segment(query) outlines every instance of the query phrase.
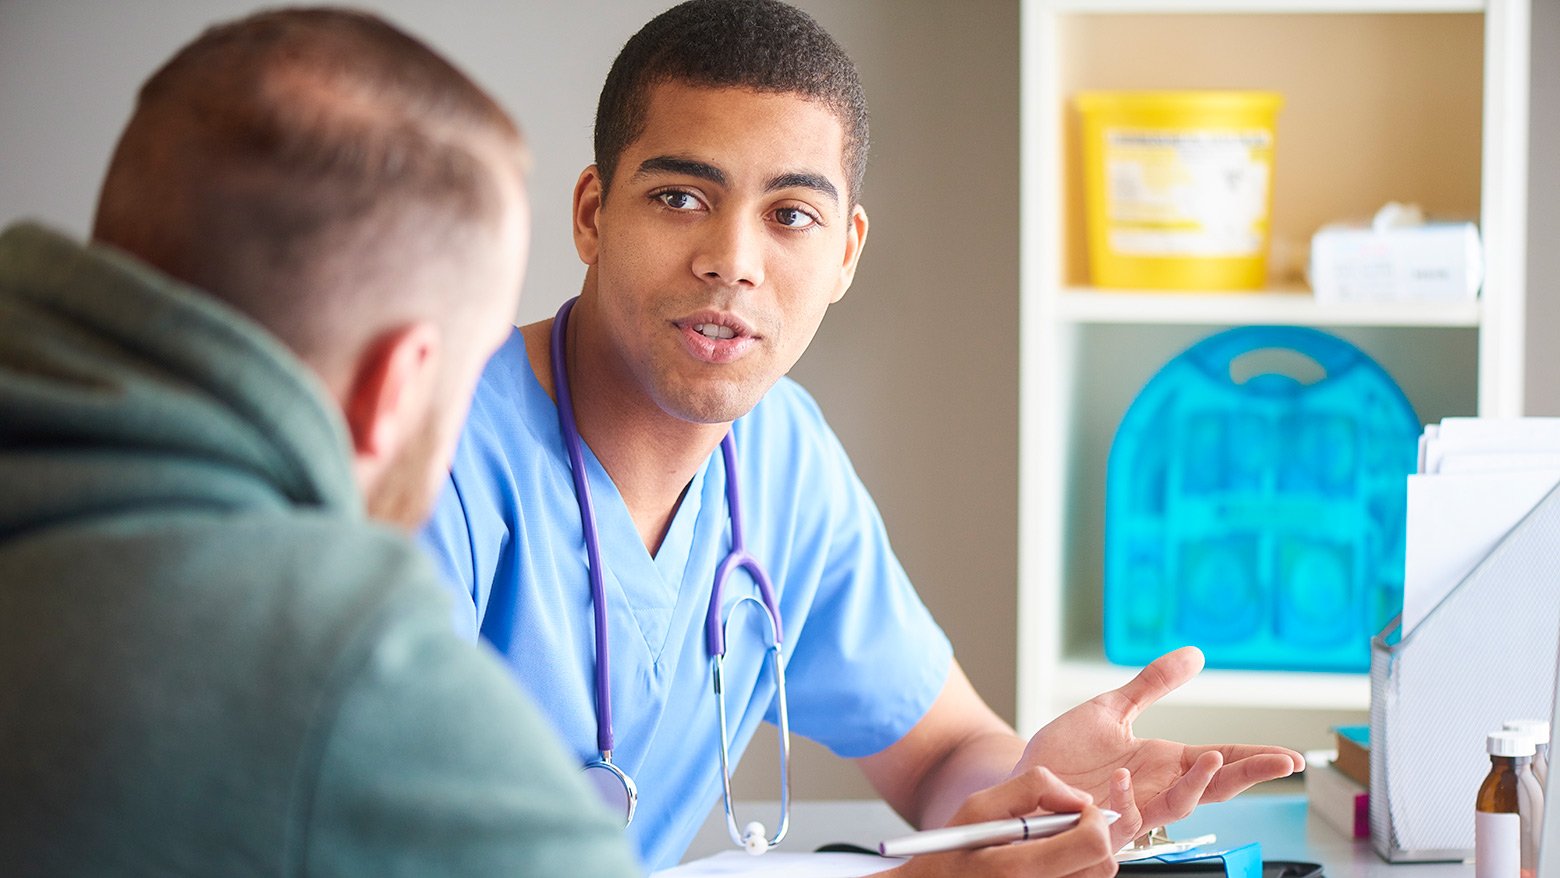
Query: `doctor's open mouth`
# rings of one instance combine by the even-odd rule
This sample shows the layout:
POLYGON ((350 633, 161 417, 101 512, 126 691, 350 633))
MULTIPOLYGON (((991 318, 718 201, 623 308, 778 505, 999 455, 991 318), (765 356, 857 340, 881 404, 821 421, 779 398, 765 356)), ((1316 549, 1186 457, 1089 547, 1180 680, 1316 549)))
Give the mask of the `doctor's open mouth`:
POLYGON ((754 348, 762 336, 757 335, 747 323, 732 315, 719 312, 704 312, 674 321, 672 325, 679 330, 686 349, 697 359, 707 363, 720 364, 729 363, 741 358, 754 348))

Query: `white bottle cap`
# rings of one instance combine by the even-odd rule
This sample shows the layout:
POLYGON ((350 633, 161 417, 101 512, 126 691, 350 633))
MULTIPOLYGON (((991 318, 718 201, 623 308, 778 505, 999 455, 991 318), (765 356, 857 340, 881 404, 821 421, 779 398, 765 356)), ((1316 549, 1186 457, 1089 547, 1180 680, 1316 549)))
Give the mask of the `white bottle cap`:
POLYGON ((1529 735, 1534 741, 1535 745, 1547 745, 1551 737, 1550 723, 1546 721, 1533 719, 1507 720, 1503 725, 1503 729, 1521 732, 1529 735))
POLYGON ((1489 755, 1507 757, 1532 757, 1535 753, 1535 746, 1532 739, 1523 733, 1509 730, 1502 730, 1489 733, 1487 740, 1487 751, 1489 755))

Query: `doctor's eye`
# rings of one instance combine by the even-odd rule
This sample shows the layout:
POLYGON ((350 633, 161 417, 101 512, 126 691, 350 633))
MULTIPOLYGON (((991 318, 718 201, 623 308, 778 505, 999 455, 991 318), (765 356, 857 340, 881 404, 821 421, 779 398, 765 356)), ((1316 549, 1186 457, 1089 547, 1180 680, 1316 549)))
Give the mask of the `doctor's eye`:
POLYGON ((685 190, 675 189, 668 189, 651 194, 651 198, 670 210, 681 212, 690 212, 700 210, 703 206, 697 196, 685 190))
POLYGON ((819 217, 809 211, 796 207, 784 207, 774 210, 773 215, 776 222, 786 229, 799 231, 806 230, 821 224, 819 217))

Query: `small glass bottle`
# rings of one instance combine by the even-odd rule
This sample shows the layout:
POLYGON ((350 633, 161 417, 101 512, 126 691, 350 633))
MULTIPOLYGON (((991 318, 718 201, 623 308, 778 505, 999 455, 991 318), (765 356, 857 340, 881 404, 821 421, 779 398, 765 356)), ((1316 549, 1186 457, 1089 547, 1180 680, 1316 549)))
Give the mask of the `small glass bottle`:
POLYGON ((1532 770, 1539 784, 1541 790, 1547 789, 1547 777, 1551 730, 1550 723, 1542 720, 1526 719, 1509 721, 1504 724, 1505 729, 1528 733, 1535 745, 1535 753, 1532 763, 1532 770))
POLYGON ((1542 840, 1543 826, 1545 779, 1547 768, 1546 757, 1549 743, 1549 723, 1537 720, 1506 721, 1504 728, 1527 737, 1536 750, 1528 766, 1521 771, 1519 778, 1523 795, 1519 808, 1521 818, 1524 850, 1531 849, 1536 863, 1536 853, 1542 840), (1546 762, 1541 768, 1541 760, 1546 762))
POLYGON ((1521 781, 1521 774, 1528 769, 1534 750, 1531 740, 1521 733, 1504 730, 1489 733, 1486 746, 1491 760, 1491 769, 1481 785, 1477 796, 1475 834, 1475 878, 1533 878, 1537 850, 1524 842, 1522 819, 1522 802, 1529 797, 1521 781))

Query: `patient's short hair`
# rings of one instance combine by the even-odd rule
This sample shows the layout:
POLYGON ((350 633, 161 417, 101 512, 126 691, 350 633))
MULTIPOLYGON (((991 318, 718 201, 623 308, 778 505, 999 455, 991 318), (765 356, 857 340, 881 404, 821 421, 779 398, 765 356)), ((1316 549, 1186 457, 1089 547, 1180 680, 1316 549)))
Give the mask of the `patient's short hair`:
POLYGON ((740 88, 758 92, 792 94, 823 104, 840 120, 845 136, 843 162, 853 203, 859 197, 869 146, 868 109, 856 67, 836 40, 806 13, 778 0, 688 0, 655 17, 627 41, 614 62, 600 94, 594 132, 595 161, 604 187, 609 185, 623 150, 643 133, 648 94, 652 86, 672 82, 715 88, 740 88))
POLYGON ((525 148, 520 132, 505 112, 469 78, 423 43, 373 15, 335 8, 270 10, 212 28, 183 48, 145 83, 108 169, 95 220, 94 238, 121 247, 177 278, 225 300, 271 330, 308 361, 357 353, 341 350, 393 320, 441 314, 460 302, 425 302, 399 282, 422 259, 460 259, 463 245, 491 232, 510 192, 524 178, 525 148))

